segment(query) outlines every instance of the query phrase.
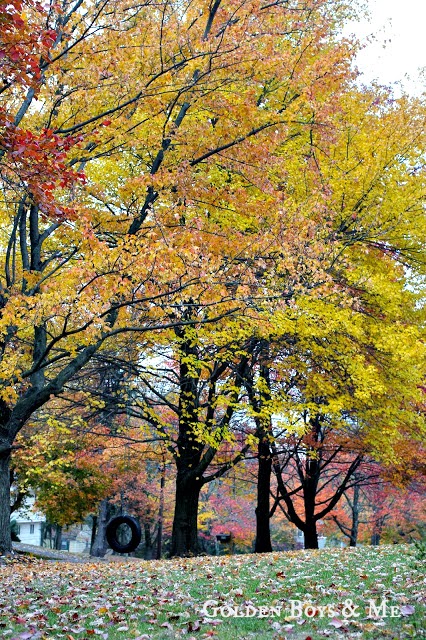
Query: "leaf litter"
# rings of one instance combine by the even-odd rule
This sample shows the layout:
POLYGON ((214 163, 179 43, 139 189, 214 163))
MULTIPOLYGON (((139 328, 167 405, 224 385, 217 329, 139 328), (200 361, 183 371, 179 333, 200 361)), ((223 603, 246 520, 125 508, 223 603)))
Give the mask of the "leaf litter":
POLYGON ((270 554, 191 558, 157 561, 127 559, 117 563, 89 559, 83 564, 50 561, 23 556, 5 561, 0 568, 0 636, 12 640, 62 639, 67 640, 147 640, 175 638, 211 638, 220 640, 260 638, 273 638, 277 640, 304 640, 308 638, 425 638, 424 616, 426 599, 424 567, 416 561, 410 546, 389 546, 274 553, 270 554), (280 617, 270 614, 260 617, 236 617, 222 614, 261 607, 282 607, 280 617), (382 600, 398 609, 398 617, 383 616, 382 600), (215 600, 218 610, 207 616, 202 605, 209 600, 215 600), (356 607, 352 616, 348 603, 356 607), (373 610, 366 604, 374 602, 373 610), (329 616, 327 607, 333 607, 329 616))

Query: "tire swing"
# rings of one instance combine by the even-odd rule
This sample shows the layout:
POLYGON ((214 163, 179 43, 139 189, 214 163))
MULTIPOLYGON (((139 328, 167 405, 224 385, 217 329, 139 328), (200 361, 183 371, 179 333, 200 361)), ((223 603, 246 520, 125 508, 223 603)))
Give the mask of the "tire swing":
POLYGON ((138 520, 130 516, 121 515, 113 518, 109 521, 106 527, 106 539, 111 549, 119 553, 129 553, 135 550, 141 542, 141 528, 138 520), (124 524, 127 525, 131 531, 131 536, 130 541, 124 544, 120 542, 117 535, 119 527, 124 524))

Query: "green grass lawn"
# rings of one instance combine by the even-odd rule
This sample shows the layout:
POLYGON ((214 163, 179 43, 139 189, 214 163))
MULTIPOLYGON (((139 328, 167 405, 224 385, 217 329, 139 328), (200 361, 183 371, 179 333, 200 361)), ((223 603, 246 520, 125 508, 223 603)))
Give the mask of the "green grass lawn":
POLYGON ((331 638, 425 638, 425 565, 417 557, 413 546, 389 546, 222 557, 204 557, 178 560, 106 562, 102 561, 73 564, 34 559, 9 563, 0 567, 0 637, 14 639, 59 638, 69 640, 106 639, 134 639, 209 638, 225 640, 240 640, 246 638, 302 639, 331 638), (214 600, 204 611, 203 604, 214 600))

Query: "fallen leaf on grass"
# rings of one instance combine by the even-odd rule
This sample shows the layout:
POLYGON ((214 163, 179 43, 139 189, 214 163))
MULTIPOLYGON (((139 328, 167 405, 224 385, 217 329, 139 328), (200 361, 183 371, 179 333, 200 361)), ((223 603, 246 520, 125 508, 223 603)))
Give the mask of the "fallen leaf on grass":
POLYGON ((188 631, 190 632, 194 632, 199 631, 201 627, 200 622, 201 621, 197 620, 196 621, 188 623, 188 631))
POLYGON ((334 618, 329 622, 330 626, 332 626, 336 628, 340 628, 345 625, 344 624, 342 621, 336 618, 334 618))
POLYGON ((412 605, 404 605, 400 607, 400 611, 403 616, 405 616, 412 615, 415 611, 415 607, 412 605))

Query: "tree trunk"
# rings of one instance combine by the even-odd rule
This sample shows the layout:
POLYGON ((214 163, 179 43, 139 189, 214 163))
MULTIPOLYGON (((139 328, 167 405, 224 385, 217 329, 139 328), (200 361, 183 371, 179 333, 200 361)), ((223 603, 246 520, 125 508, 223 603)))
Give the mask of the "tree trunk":
POLYGON ((95 542, 97 527, 97 523, 98 517, 94 515, 92 515, 92 519, 91 536, 90 548, 92 549, 95 542))
POLYGON ((5 555, 12 552, 12 547, 10 521, 10 450, 7 450, 0 453, 0 555, 5 555))
POLYGON ((315 519, 305 523, 304 534, 304 549, 318 549, 318 537, 315 519))
POLYGON ((357 539, 359 526, 359 505, 360 491, 360 487, 358 484, 354 486, 354 491, 352 507, 352 521, 350 535, 350 541, 349 546, 356 547, 357 543, 357 539))
POLYGON ((91 549, 90 555, 96 557, 104 557, 107 549, 107 545, 105 537, 106 527, 109 517, 109 504, 107 499, 102 500, 99 506, 99 511, 97 523, 98 523, 97 530, 94 543, 91 549))
POLYGON ((317 486, 318 470, 318 460, 307 459, 304 483, 304 489, 303 493, 305 514, 305 525, 303 529, 304 535, 304 549, 318 549, 317 521, 315 518, 315 513, 317 486))
POLYGON ((10 470, 9 479, 10 489, 14 483, 15 483, 16 491, 13 496, 11 493, 10 499, 14 501, 11 503, 10 512, 11 514, 20 509, 23 505, 24 501, 27 496, 27 491, 21 491, 18 485, 14 482, 16 481, 15 475, 13 467, 10 470))
POLYGON ((156 548, 156 559, 161 559, 162 553, 162 543, 163 529, 164 507, 165 468, 164 463, 161 469, 160 490, 160 495, 158 517, 157 545, 156 548))
POLYGON ((373 533, 371 537, 371 545, 376 546, 380 545, 380 534, 376 532, 377 533, 373 533))
POLYGON ((153 551, 153 545, 151 533, 150 526, 149 522, 145 522, 144 525, 144 532, 145 544, 144 559, 146 560, 150 560, 152 559, 153 551))
POLYGON ((269 445, 266 439, 260 438, 258 446, 258 470, 257 493, 257 505, 255 510, 256 516, 256 532, 255 553, 260 553, 271 552, 272 548, 270 534, 270 489, 272 462, 269 445))
POLYGON ((55 525, 55 549, 60 550, 61 550, 62 542, 62 527, 59 525, 55 525))
POLYGON ((197 526, 199 496, 201 488, 201 484, 192 477, 183 478, 178 472, 176 483, 176 487, 175 508, 172 535, 171 556, 185 556, 196 555, 200 552, 198 537, 198 524, 197 526))

